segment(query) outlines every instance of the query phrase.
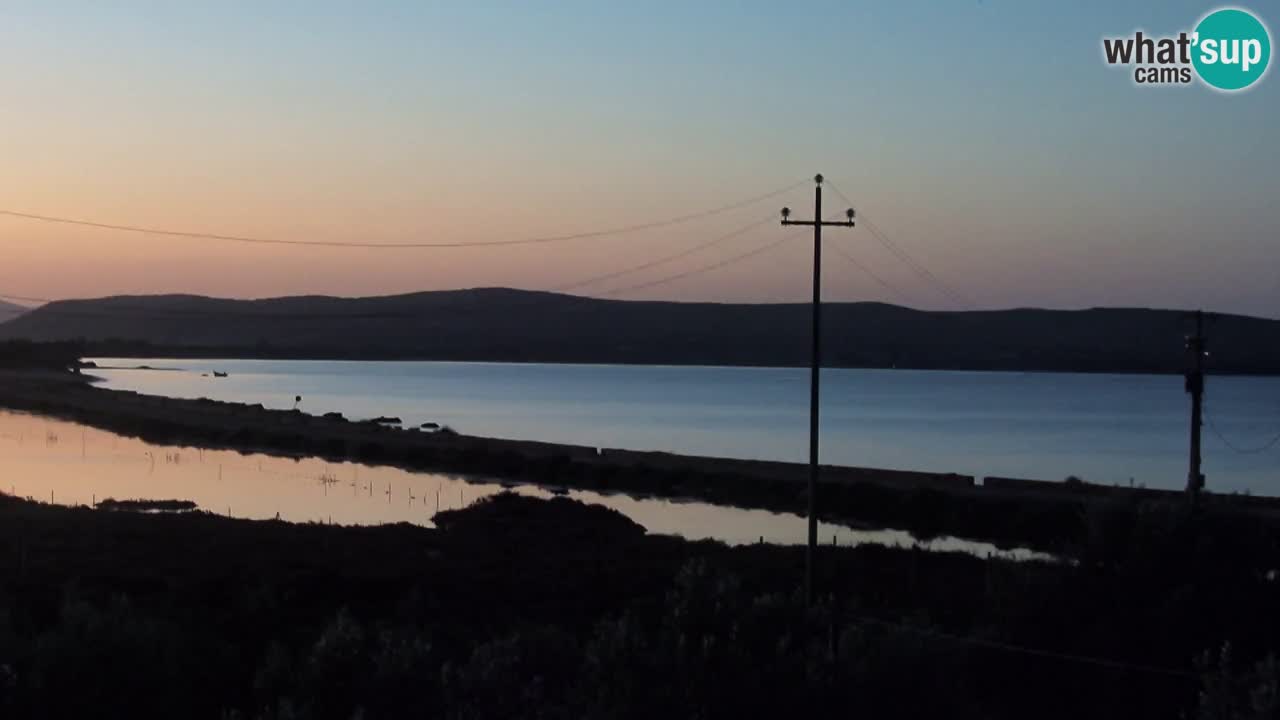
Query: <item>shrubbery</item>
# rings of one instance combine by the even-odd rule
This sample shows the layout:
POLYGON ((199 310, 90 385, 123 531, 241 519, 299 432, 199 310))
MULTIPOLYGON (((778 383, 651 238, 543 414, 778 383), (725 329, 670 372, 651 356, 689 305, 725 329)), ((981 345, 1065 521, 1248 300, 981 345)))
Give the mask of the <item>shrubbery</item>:
POLYGON ((507 495, 444 518, 440 533, 406 527, 356 528, 237 522, 200 515, 144 517, 20 504, 30 515, 0 528, 0 710, 5 717, 376 718, 720 718, 865 715, 869 717, 1036 718, 1196 716, 1205 720, 1272 717, 1280 699, 1280 674, 1272 654, 1280 642, 1275 542, 1266 525, 1143 503, 1082 518, 1090 537, 1074 564, 1025 563, 886 548, 822 549, 819 605, 806 609, 795 591, 801 565, 798 549, 757 546, 737 548, 638 535, 628 520, 566 500, 547 502, 507 495), (32 562, 23 575, 9 561, 9 530, 20 525, 47 533, 27 540, 32 562), (51 554, 84 538, 101 556, 51 554), (54 557, 83 569, 74 578, 45 561, 54 557), (426 558, 401 565, 386 559, 389 550, 426 558), (1073 662, 1054 655, 1100 657, 1116 666, 1073 662), (171 552, 202 548, 177 565, 171 552), (1020 654, 1007 647, 1042 649, 1048 655, 1020 654), (1152 666, 1177 671, 1171 675, 1131 669, 1152 666))

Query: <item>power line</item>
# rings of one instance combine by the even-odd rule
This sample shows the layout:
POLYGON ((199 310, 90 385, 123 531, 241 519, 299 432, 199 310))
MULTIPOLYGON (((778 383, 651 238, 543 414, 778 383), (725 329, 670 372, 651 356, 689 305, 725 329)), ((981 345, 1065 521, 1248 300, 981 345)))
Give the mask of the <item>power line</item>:
POLYGON ((58 301, 46 298, 38 298, 26 296, 10 295, 6 295, 0 294, 0 299, 21 302, 29 302, 44 303, 55 302, 58 301))
POLYGON ((1239 454, 1259 454, 1268 451, 1280 443, 1280 432, 1265 443, 1257 446, 1249 447, 1242 447, 1237 445, 1227 438, 1219 429, 1213 419, 1213 416, 1205 412, 1204 418, 1212 433, 1227 447, 1231 450, 1239 454))
POLYGON ((868 266, 856 258, 838 244, 832 244, 831 246, 839 255, 858 269, 882 287, 886 289, 904 303, 909 302, 904 293, 875 272, 868 266))
POLYGON ((792 239, 796 235, 787 235, 774 241, 746 252, 731 256, 721 261, 649 281, 623 287, 601 293, 602 295, 611 296, 651 287, 714 271, 750 258, 773 249, 792 239))
MULTIPOLYGON (((646 288, 710 272, 749 258, 777 247, 789 240, 800 236, 806 233, 802 232, 788 234, 773 242, 746 252, 727 258, 719 262, 664 277, 658 279, 605 292, 600 294, 609 296, 646 288)), ((838 215, 832 215, 832 219, 838 215)))
POLYGON ((631 274, 662 265, 691 255, 742 235, 757 227, 773 221, 773 214, 767 217, 740 227, 730 232, 671 255, 666 256, 634 266, 551 288, 550 292, 564 292, 631 274))
MULTIPOLYGON (((860 218, 864 227, 892 254, 900 261, 927 282, 931 284, 940 292, 953 301, 963 306, 973 307, 977 304, 971 301, 968 297, 951 287, 919 261, 891 239, 866 216, 865 212, 860 212, 860 218)), ((848 204, 853 205, 852 201, 837 187, 833 183, 828 183, 834 192, 848 204)))
POLYGON ((925 266, 909 254, 892 240, 869 219, 864 215, 863 219, 865 228, 893 254, 916 273, 930 283, 944 295, 958 304, 970 308, 974 307, 975 303, 966 296, 951 287, 925 266))
POLYGON ((450 248, 513 246, 546 243, 626 234, 675 225, 712 216, 748 206, 789 192, 803 185, 803 180, 779 189, 713 208, 656 221, 569 234, 491 241, 463 242, 364 243, 360 242, 295 240, 209 233, 181 230, 174 230, 39 214, 0 208, 0 215, 39 221, 150 235, 193 239, 274 245, 378 249, 450 248))

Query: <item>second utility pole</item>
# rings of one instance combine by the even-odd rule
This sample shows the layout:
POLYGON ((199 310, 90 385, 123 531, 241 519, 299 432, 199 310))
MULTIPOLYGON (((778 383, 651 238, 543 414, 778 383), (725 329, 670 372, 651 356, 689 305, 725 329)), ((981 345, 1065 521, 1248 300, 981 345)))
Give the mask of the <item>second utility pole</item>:
POLYGON ((807 494, 808 514, 808 531, 805 558, 804 592, 806 605, 812 605, 814 598, 814 568, 817 539, 817 510, 816 499, 819 468, 819 390, 821 354, 821 233, 824 226, 854 227, 854 209, 846 210, 846 220, 827 222, 822 219, 822 188, 823 176, 819 173, 815 178, 815 206, 813 220, 790 220, 790 208, 782 208, 782 226, 795 225, 814 226, 814 238, 812 296, 810 403, 809 450, 809 469, 807 494))
POLYGON ((1197 504, 1206 479, 1201 471, 1201 439, 1203 396, 1205 384, 1204 361, 1207 349, 1203 325, 1203 312, 1198 310, 1195 314, 1195 335, 1187 338, 1186 346, 1190 363, 1186 374, 1185 389, 1191 396, 1190 443, 1189 468, 1187 486, 1187 493, 1190 505, 1194 508, 1197 504))

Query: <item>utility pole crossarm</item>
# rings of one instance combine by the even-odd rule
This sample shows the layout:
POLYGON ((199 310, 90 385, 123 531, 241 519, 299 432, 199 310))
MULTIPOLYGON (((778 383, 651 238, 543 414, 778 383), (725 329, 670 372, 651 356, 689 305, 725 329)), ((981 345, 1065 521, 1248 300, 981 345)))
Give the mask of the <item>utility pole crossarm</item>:
POLYGON ((812 312, 809 450, 809 467, 807 491, 808 520, 808 533, 805 557, 805 570, 804 589, 806 604, 812 605, 814 598, 814 567, 817 539, 817 489, 819 470, 819 400, 821 353, 821 232, 824 226, 839 227, 853 227, 855 214, 853 208, 847 209, 845 221, 823 221, 822 216, 822 191, 823 175, 815 175, 815 204, 813 220, 792 220, 790 208, 782 208, 782 226, 813 226, 814 232, 812 298, 812 312))
POLYGON ((788 226, 813 226, 817 225, 837 227, 855 227, 854 220, 838 221, 827 221, 799 220, 789 220, 784 217, 781 225, 788 226))

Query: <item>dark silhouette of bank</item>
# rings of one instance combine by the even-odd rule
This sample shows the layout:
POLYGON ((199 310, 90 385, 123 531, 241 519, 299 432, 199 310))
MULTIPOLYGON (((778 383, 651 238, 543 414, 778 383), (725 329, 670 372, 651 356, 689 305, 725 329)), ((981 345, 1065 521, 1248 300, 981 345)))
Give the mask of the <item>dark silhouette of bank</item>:
POLYGON ((29 310, 27 307, 7 302, 0 300, 0 323, 13 319, 23 314, 29 310))
POLYGON ((754 544, 737 548, 652 535, 614 511, 562 499, 547 501, 504 495, 440 517, 438 531, 410 526, 350 527, 233 520, 200 512, 156 515, 49 506, 0 496, 0 712, 4 717, 375 718, 719 718, 821 716, 992 718, 1272 717, 1278 706, 1280 624, 1275 623, 1277 536, 1274 523, 1188 515, 1177 505, 1143 502, 1116 516, 1090 516, 1091 539, 1072 563, 1029 563, 885 547, 821 548, 818 604, 807 610, 798 591, 802 549, 754 544))

